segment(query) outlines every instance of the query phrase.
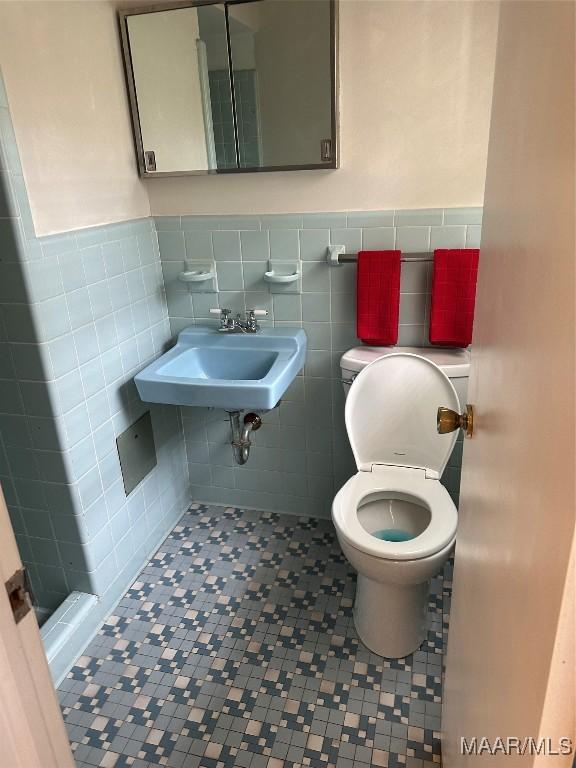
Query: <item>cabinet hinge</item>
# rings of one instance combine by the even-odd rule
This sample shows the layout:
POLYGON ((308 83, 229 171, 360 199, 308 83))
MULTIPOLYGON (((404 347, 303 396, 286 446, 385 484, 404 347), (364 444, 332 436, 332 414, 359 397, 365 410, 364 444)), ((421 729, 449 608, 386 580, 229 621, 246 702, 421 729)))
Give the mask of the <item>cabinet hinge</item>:
POLYGON ((16 623, 19 623, 28 613, 32 608, 28 585, 27 571, 23 568, 14 573, 12 577, 7 580, 5 584, 13 614, 16 623))

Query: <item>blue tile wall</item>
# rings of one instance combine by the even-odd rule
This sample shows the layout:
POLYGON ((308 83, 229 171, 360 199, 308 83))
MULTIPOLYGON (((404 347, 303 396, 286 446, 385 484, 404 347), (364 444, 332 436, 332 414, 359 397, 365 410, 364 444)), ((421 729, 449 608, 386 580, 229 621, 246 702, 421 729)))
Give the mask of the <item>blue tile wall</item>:
MULTIPOLYGON (((188 216, 156 217, 156 223, 172 334, 191 324, 214 325, 216 321, 209 313, 211 307, 227 307, 239 312, 249 308, 266 308, 269 314, 263 325, 304 327, 310 343, 304 370, 283 398, 280 407, 264 415, 264 427, 254 435, 254 446, 247 466, 234 465, 230 446, 227 414, 221 410, 182 409, 192 497, 199 500, 328 517, 334 494, 356 469, 344 426, 344 396, 340 380, 340 356, 348 349, 361 343, 356 336, 356 270, 352 264, 331 269, 325 262, 327 245, 343 243, 348 251, 398 247, 405 253, 427 251, 437 247, 478 247, 482 215, 481 208, 438 209, 250 216, 188 216), (302 295, 271 294, 262 278, 269 259, 302 259, 302 295), (219 292, 196 293, 176 278, 186 260, 215 260, 219 292)), ((431 274, 431 263, 402 264, 399 345, 427 346, 431 274)), ((459 497, 460 449, 456 450, 442 479, 455 499, 459 497)))
POLYGON ((162 351, 170 334, 156 232, 151 218, 39 238, 35 236, 5 94, 0 87, 0 479, 24 562, 29 569, 35 594, 42 608, 53 610, 74 590, 98 595, 98 609, 90 614, 92 631, 125 590, 148 556, 188 505, 188 480, 180 412, 175 408, 151 406, 158 465, 127 498, 124 491, 115 442, 117 435, 149 408, 140 402, 133 381, 134 374, 162 351))

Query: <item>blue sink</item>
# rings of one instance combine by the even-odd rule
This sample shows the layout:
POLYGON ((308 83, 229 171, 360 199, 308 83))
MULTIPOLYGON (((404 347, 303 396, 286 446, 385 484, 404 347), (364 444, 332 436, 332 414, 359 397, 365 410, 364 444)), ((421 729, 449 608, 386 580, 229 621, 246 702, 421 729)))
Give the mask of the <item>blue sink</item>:
POLYGON ((181 332, 174 347, 136 375, 135 382, 141 399, 146 402, 191 406, 217 407, 230 411, 251 409, 266 410, 275 406, 304 364, 307 345, 306 335, 302 329, 268 329, 255 334, 223 334, 209 328, 191 327, 181 332))

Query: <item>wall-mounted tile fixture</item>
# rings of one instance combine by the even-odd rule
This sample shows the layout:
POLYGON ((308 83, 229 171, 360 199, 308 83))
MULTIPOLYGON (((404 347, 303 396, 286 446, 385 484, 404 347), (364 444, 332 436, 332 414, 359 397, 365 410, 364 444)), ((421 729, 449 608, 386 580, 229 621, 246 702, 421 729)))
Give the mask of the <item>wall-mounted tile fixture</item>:
POLYGON ((302 283, 301 278, 302 272, 301 263, 298 261, 289 261, 269 260, 268 265, 268 269, 264 274, 264 280, 268 285, 271 293, 279 293, 300 294, 302 290, 302 283))
POLYGON ((214 293, 218 290, 217 283, 215 262, 190 262, 186 260, 184 263, 184 269, 177 274, 177 279, 181 282, 189 285, 190 289, 195 292, 214 293))
MULTIPOLYGON (((327 247, 326 260, 327 264, 331 266, 340 266, 346 263, 357 263, 358 259, 358 253, 353 253, 345 252, 345 245, 331 245, 327 247)), ((402 262, 433 262, 433 253, 425 251, 423 252, 413 252, 400 258, 402 262)))

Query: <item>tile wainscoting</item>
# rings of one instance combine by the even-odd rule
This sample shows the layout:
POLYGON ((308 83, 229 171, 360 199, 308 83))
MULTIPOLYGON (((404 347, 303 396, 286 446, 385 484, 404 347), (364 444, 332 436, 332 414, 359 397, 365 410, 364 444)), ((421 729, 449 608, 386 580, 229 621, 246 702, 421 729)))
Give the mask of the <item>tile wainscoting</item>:
MULTIPOLYGON (((263 324, 301 326, 307 333, 309 346, 305 369, 286 393, 279 408, 264 414, 264 427, 254 435, 254 446, 247 466, 240 467, 233 463, 227 414, 223 411, 204 409, 182 409, 192 496, 208 502, 239 504, 262 509, 327 517, 336 491, 356 470, 344 424, 344 401, 339 363, 342 352, 361 343, 356 336, 356 270, 353 264, 330 268, 325 262, 327 245, 344 244, 347 251, 397 247, 406 253, 432 250, 439 247, 479 247, 482 208, 462 208, 288 215, 155 217, 171 327, 174 335, 189 324, 215 325, 210 308, 227 307, 238 313, 248 308, 265 308, 269 314, 263 324), (271 293, 263 279, 268 260, 302 261, 302 295, 271 293), (205 262, 215 260, 218 288, 217 292, 195 292, 176 279, 185 260, 205 262)), ((399 345, 416 346, 427 345, 432 264, 428 263, 402 263, 399 345)), ((457 502, 458 497, 462 443, 458 443, 442 480, 457 502)))
POLYGON ((170 334, 156 234, 150 218, 46 237, 36 237, 7 102, 0 80, 0 479, 23 560, 29 572, 34 594, 40 606, 52 613, 73 591, 98 595, 98 606, 84 620, 81 634, 67 646, 70 664, 131 582, 151 553, 188 505, 188 480, 180 412, 170 407, 146 406, 139 400, 133 381, 134 374, 163 350, 170 334), (115 438, 146 410, 151 410, 158 465, 127 498, 124 491, 115 438))

